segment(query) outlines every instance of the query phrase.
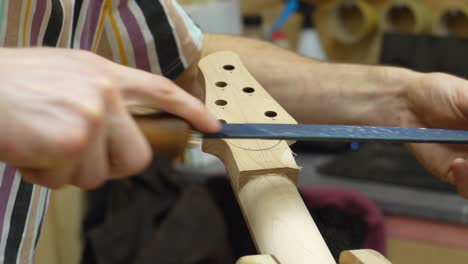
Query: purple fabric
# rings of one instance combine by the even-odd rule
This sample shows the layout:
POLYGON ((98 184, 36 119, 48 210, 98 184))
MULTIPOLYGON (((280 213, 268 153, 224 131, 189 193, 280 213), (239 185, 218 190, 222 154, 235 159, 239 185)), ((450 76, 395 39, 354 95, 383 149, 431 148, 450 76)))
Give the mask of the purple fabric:
POLYGON ((135 59, 136 67, 142 70, 149 71, 151 70, 150 67, 147 51, 145 44, 146 44, 140 27, 135 17, 131 11, 128 6, 128 0, 122 0, 119 11, 120 11, 120 15, 126 28, 130 38, 133 47, 135 59))
POLYGON ((90 0, 87 12, 84 26, 82 32, 80 43, 80 48, 83 49, 89 50, 91 49, 98 25, 99 18, 101 14, 101 11, 104 0, 90 0))
POLYGON ((3 228, 5 221, 5 215, 9 198, 10 196, 13 183, 16 172, 16 169, 8 165, 6 165, 3 175, 2 182, 0 188, 0 237, 2 236, 3 232, 3 228))
POLYGON ((361 217, 368 226, 368 232, 362 247, 366 249, 374 249, 382 254, 386 254, 386 232, 384 216, 380 209, 375 204, 372 200, 360 193, 346 189, 329 187, 324 188, 314 187, 304 187, 306 186, 298 188, 305 202, 310 208, 318 208, 326 206, 331 206, 336 208, 353 217, 361 217))
POLYGON ((40 29, 42 25, 42 20, 43 22, 47 1, 48 0, 37 0, 36 3, 36 10, 33 17, 31 33, 30 38, 30 45, 35 47, 38 43, 38 37, 40 29))

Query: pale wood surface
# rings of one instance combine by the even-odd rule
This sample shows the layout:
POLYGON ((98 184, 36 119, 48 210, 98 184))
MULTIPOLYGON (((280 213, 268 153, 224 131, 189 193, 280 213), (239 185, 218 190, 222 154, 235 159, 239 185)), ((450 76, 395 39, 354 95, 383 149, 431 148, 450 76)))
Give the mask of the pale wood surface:
MULTIPOLYGON (((296 186, 299 169, 287 142, 275 140, 226 140, 219 139, 215 140, 204 140, 203 150, 219 157, 224 162, 245 218, 253 238, 260 253, 274 256, 276 260, 283 264, 319 263, 324 264, 335 262, 301 198, 296 186)), ((280 106, 272 98, 248 72, 244 67, 237 55, 231 52, 220 52, 209 55, 199 62, 201 87, 205 87, 205 104, 218 118, 230 123, 285 123, 296 124, 295 120, 280 106)))
POLYGON ((236 263, 237 264, 279 264, 272 256, 268 255, 259 255, 255 256, 246 256, 239 259, 236 263))
POLYGON ((261 253, 273 255, 282 264, 303 264, 318 263, 323 264, 335 262, 328 249, 318 229, 300 196, 294 183, 286 177, 276 174, 269 174, 261 176, 249 181, 238 194, 238 197, 243 209, 244 214, 256 243, 258 249, 261 253))
MULTIPOLYGON (((199 86, 205 88, 205 104, 215 116, 229 123, 284 123, 293 124, 297 123, 261 86, 248 72, 243 66, 238 56, 231 52, 220 52, 206 57, 200 61, 199 66, 202 72, 201 81, 205 83, 199 86), (268 112, 275 113, 276 117, 269 117, 264 114, 268 112), (226 70, 225 67, 232 66, 234 70, 226 70)), ((205 140, 203 146, 204 151, 219 157, 224 161, 225 165, 233 178, 235 188, 239 189, 250 178, 257 175, 262 175, 273 172, 286 174, 296 183, 299 170, 287 142, 276 140, 215 139, 217 140, 205 140)))
POLYGON ((340 254, 339 264, 390 264, 392 263, 379 253, 373 250, 353 250, 349 251, 345 251, 340 254))

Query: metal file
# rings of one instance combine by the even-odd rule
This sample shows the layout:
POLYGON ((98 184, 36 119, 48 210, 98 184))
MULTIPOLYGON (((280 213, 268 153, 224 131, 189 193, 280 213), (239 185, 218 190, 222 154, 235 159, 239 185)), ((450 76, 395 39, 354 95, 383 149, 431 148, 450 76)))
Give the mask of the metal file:
POLYGON ((413 143, 435 143, 458 144, 464 144, 468 143, 468 131, 462 130, 433 129, 427 128, 407 128, 399 127, 365 126, 327 125, 305 124, 247 124, 224 124, 220 132, 204 134, 203 138, 248 139, 266 139, 308 141, 344 141, 367 142, 377 141, 390 142, 413 143))

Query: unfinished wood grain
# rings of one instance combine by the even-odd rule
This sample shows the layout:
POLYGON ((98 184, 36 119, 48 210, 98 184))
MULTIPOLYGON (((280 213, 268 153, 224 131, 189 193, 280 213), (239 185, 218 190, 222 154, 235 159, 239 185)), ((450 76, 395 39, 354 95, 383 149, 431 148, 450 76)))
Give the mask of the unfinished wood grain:
MULTIPOLYGON (((299 169, 287 142, 278 140, 212 139, 203 141, 202 149, 220 158, 224 163, 231 180, 232 185, 258 251, 262 254, 272 255, 280 264, 336 263, 333 258, 300 196, 296 186, 299 169)), ((229 123, 284 123, 293 124, 297 123, 261 86, 249 73, 235 53, 229 52, 219 52, 207 56, 199 62, 201 87, 205 87, 205 103, 209 110, 219 118, 229 123)))
POLYGON ((245 217, 260 253, 273 255, 281 264, 335 263, 320 233, 301 198, 296 186, 293 182, 283 175, 277 174, 265 174, 250 181, 238 192, 238 198, 242 206, 245 217))
MULTIPOLYGON (((208 109, 219 119, 229 123, 279 123, 298 124, 261 86, 248 72, 243 66, 238 56, 231 52, 220 52, 204 58, 200 61, 199 66, 202 72, 201 87, 205 87, 205 103, 208 109), (233 70, 225 70, 229 68, 233 66, 233 70)), ((228 171, 232 172, 234 187, 238 190, 252 177, 274 172, 285 174, 296 183, 299 170, 288 144, 286 141, 276 140, 214 139, 216 140, 205 140, 203 144, 203 151, 219 157, 224 161, 228 171)))
POLYGON ((376 251, 367 249, 362 249, 364 250, 358 250, 344 251, 340 254, 339 263, 340 264, 390 264, 392 263, 388 260, 386 258, 376 251))

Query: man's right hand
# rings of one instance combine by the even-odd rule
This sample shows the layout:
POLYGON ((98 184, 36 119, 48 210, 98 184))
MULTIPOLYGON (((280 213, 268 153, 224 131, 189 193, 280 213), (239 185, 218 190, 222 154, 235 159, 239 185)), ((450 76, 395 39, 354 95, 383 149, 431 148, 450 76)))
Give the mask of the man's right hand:
POLYGON ((95 188, 107 180, 132 175, 142 171, 151 161, 151 151, 148 144, 127 111, 128 104, 154 108, 180 116, 200 130, 206 132, 216 132, 219 128, 219 123, 205 108, 203 104, 166 78, 117 64, 86 51, 50 48, 33 48, 11 49, 1 48, 0 54, 0 160, 16 167, 27 181, 56 189, 68 183, 83 188, 95 188))

